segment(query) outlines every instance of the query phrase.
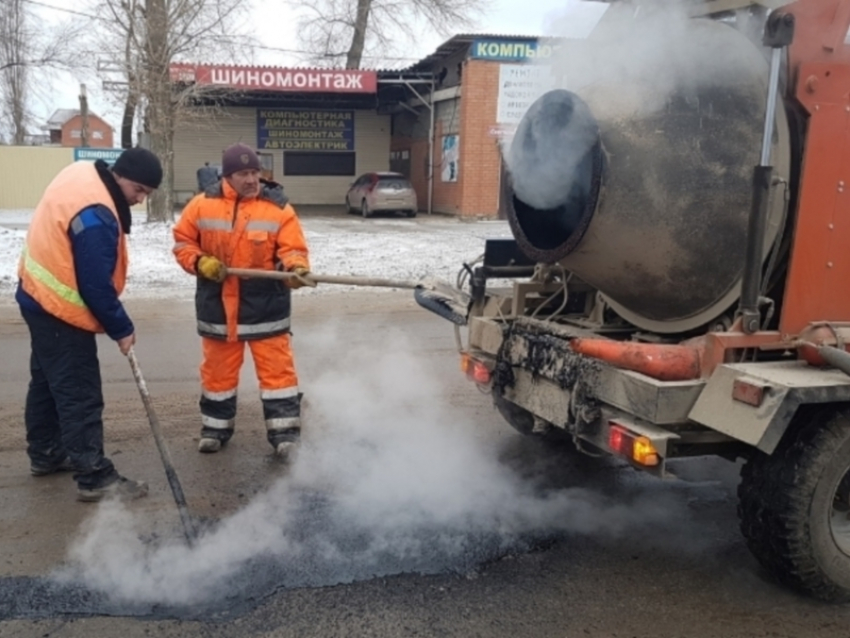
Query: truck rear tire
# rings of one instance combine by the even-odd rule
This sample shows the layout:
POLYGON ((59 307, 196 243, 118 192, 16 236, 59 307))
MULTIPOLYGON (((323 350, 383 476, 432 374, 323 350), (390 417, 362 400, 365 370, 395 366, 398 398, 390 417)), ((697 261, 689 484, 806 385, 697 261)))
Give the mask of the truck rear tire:
POLYGON ((534 417, 532 413, 510 401, 496 391, 492 393, 495 406, 503 418, 516 430, 522 435, 536 437, 550 441, 563 441, 570 438, 568 434, 560 428, 553 426, 548 432, 534 432, 534 417))
POLYGON ((850 408, 837 406, 817 407, 802 407, 772 456, 757 451, 742 467, 738 509, 742 532, 750 550, 766 570, 781 583, 806 594, 828 602, 850 602, 850 477, 850 408))

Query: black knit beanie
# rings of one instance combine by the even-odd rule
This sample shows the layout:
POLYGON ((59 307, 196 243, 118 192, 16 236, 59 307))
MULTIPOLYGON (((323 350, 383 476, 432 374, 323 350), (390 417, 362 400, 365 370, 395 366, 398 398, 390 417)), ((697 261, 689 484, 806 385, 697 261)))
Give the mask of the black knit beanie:
POLYGON ((112 169, 115 174, 142 185, 155 189, 159 187, 163 176, 162 166, 157 156, 150 151, 140 147, 136 147, 125 150, 114 163, 112 169))

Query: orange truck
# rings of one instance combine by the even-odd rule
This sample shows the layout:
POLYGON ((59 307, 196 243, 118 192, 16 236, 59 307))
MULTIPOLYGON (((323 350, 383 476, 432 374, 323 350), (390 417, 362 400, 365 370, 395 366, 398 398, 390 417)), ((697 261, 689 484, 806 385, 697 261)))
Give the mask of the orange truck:
POLYGON ((454 316, 464 374, 472 382, 490 392, 497 408, 512 427, 529 436, 569 438, 582 453, 613 455, 662 478, 671 475, 670 460, 715 454, 743 464, 738 492, 741 529, 754 556, 778 581, 818 599, 850 601, 850 328, 850 0, 799 0, 792 2, 713 0, 681 4, 689 15, 673 24, 668 9, 654 11, 638 2, 613 3, 588 38, 564 42, 557 84, 532 103, 505 152, 502 199, 514 239, 487 241, 481 258, 463 267, 458 283, 469 299, 466 316, 454 316))

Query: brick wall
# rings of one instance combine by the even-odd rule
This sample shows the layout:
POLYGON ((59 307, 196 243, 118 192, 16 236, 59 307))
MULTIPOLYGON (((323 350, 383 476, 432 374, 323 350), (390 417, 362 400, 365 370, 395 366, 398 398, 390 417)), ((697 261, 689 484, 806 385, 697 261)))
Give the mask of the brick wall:
MULTIPOLYGON (((443 129, 441 124, 437 122, 435 128, 435 157, 433 191, 433 212, 462 215, 461 204, 462 199, 463 169, 463 160, 461 156, 461 168, 457 182, 443 182, 441 175, 442 146, 443 129)), ((419 211, 426 211, 428 207, 428 138, 420 138, 400 137, 396 136, 391 141, 391 151, 409 150, 411 155, 410 172, 410 180, 417 194, 419 211)))
POLYGON ((496 120, 499 72, 499 64, 478 60, 467 60, 464 64, 462 81, 460 159, 460 174, 463 179, 463 191, 459 210, 462 216, 495 218, 498 214, 499 204, 499 188, 501 157, 496 139, 491 135, 491 128, 496 120))
POLYGON ((391 141, 391 151, 401 151, 406 150, 410 152, 410 180, 417 194, 417 203, 420 211, 427 211, 428 205, 428 189, 427 172, 428 142, 427 138, 394 137, 391 141))
MULTIPOLYGON (((499 63, 477 60, 467 60, 462 63, 461 97, 457 100, 438 101, 435 121, 433 203, 433 211, 468 217, 496 218, 499 214, 499 196, 501 160, 497 139, 491 134, 496 121, 498 96, 499 63), (443 182, 442 177, 442 147, 444 134, 455 133, 459 135, 459 166, 457 182, 443 182)), ((423 127, 426 120, 424 114, 415 122, 407 113, 395 116, 398 133, 393 136, 391 147, 392 151, 411 150, 411 180, 417 193, 420 210, 427 210, 428 196, 427 168, 428 148, 427 132, 423 127)))
MULTIPOLYGON (((113 148, 113 133, 112 128, 97 116, 89 116, 88 147, 97 148, 113 148)), ((69 147, 77 147, 81 146, 81 137, 82 119, 79 115, 72 118, 65 123, 62 128, 61 141, 62 146, 69 147)))

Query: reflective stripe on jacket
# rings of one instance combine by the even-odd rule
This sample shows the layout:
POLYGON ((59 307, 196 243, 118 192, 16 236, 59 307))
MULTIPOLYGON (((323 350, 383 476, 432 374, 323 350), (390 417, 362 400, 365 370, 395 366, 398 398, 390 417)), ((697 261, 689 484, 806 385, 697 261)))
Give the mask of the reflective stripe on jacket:
MULTIPOLYGON (((208 255, 216 257, 228 267, 272 270, 282 268, 288 270, 298 267, 309 268, 308 251, 302 230, 294 209, 287 203, 281 186, 263 186, 260 197, 247 199, 238 198, 236 192, 225 180, 189 201, 173 230, 175 242, 174 253, 181 266, 190 274, 197 274, 196 265, 201 256, 208 255)), ((238 278, 229 275, 221 284, 199 277, 197 281, 196 298, 197 329, 201 336, 231 341, 260 339, 288 332, 290 328, 290 289, 279 280, 238 278)))
MULTIPOLYGON (((104 332, 103 328, 86 305, 79 292, 69 228, 72 221, 83 209, 95 205, 103 206, 115 216, 120 228, 120 223, 113 199, 92 162, 79 161, 63 169, 48 186, 36 209, 29 227, 18 270, 21 286, 46 312, 76 327, 93 332, 104 332)), ((117 294, 121 293, 125 286, 128 261, 125 234, 119 230, 118 254, 112 278, 117 294)))

